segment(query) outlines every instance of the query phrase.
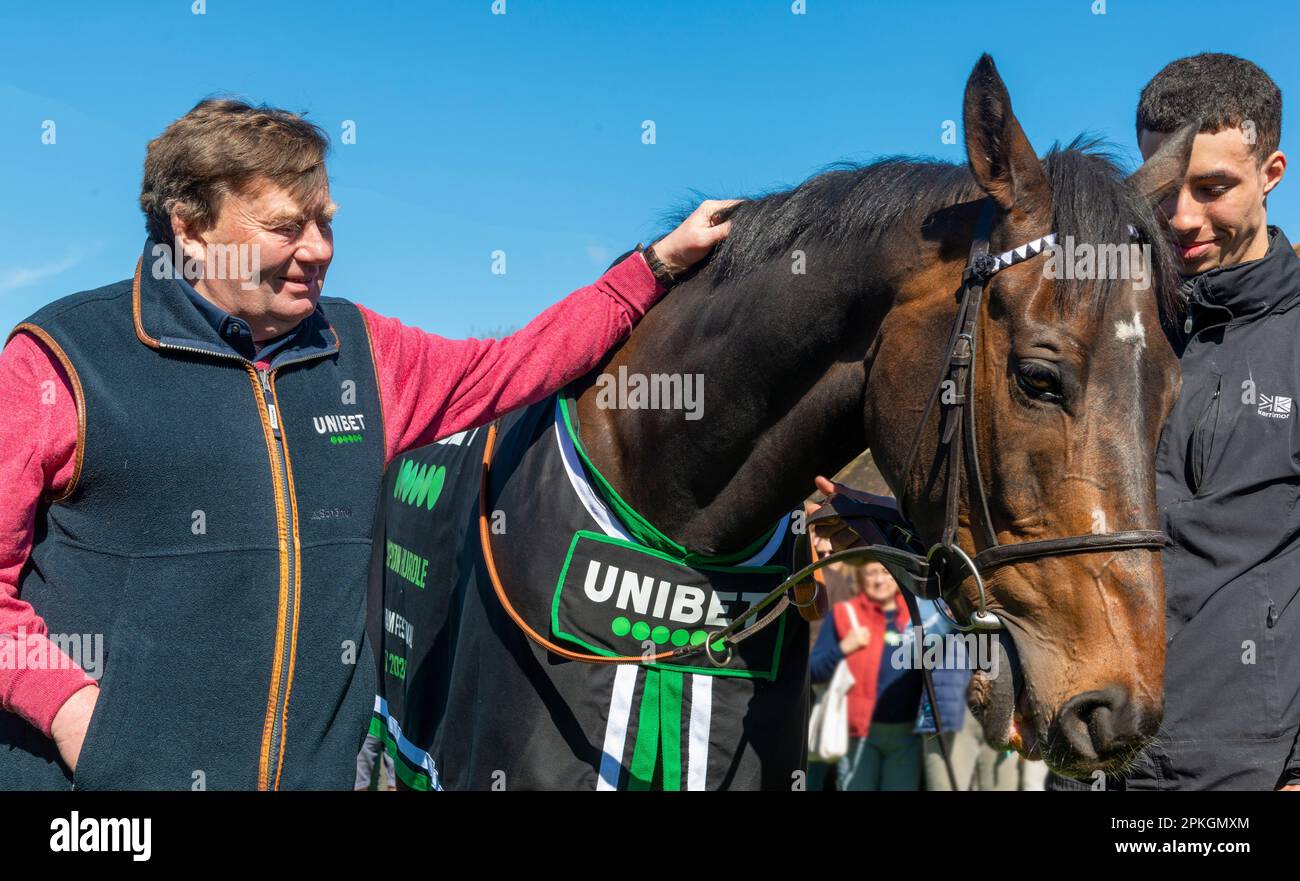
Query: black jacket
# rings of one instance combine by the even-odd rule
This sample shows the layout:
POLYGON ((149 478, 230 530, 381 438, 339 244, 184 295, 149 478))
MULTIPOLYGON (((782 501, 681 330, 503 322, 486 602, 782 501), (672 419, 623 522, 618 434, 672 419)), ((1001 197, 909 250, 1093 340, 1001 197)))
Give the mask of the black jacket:
POLYGON ((1300 584, 1300 419, 1295 410, 1300 380, 1300 262, 1285 234, 1270 226, 1270 247, 1264 258, 1203 273, 1187 280, 1188 318, 1167 334, 1182 365, 1183 389, 1160 438, 1157 457, 1157 495, 1163 526, 1174 543, 1163 555, 1167 600, 1165 714, 1157 740, 1145 750, 1125 782, 1128 789, 1271 789, 1300 775, 1300 607, 1294 603, 1300 584))

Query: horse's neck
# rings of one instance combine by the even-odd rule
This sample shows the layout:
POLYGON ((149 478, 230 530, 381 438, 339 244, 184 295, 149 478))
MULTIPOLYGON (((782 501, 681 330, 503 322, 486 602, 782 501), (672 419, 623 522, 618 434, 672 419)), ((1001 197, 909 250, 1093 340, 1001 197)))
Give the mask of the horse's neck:
POLYGON ((668 374, 703 378, 702 412, 692 420, 682 409, 638 409, 601 407, 598 385, 589 386, 578 398, 582 438, 592 460, 623 499, 672 539, 698 553, 728 553, 746 546, 812 492, 815 474, 832 475, 866 448, 862 403, 866 371, 863 358, 881 316, 862 314, 861 300, 842 293, 817 297, 816 285, 809 286, 805 321, 795 326, 790 320, 792 289, 787 271, 784 276, 758 274, 737 284, 710 290, 707 280, 688 281, 653 309, 597 373, 615 378, 624 367, 628 377, 668 374), (744 298, 744 308, 735 308, 733 298, 744 298))

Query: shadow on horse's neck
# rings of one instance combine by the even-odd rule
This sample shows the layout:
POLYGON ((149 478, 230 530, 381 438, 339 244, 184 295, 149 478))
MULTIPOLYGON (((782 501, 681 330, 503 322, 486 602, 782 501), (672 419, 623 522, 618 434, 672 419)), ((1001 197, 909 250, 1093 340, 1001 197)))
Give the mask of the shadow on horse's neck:
MULTIPOLYGON (((639 323, 628 340, 575 388, 583 442, 591 458, 622 498, 665 534, 697 554, 729 553, 747 545, 812 493, 815 474, 833 475, 868 447, 863 406, 870 347, 893 296, 881 259, 828 248, 819 272, 795 277, 782 259, 715 286, 702 274, 679 285, 639 323), (688 419, 683 409, 638 409, 601 406, 600 388, 622 368, 628 377, 662 374, 698 377, 703 387, 700 418, 688 419)), ((810 248, 809 264, 818 258, 810 248)))

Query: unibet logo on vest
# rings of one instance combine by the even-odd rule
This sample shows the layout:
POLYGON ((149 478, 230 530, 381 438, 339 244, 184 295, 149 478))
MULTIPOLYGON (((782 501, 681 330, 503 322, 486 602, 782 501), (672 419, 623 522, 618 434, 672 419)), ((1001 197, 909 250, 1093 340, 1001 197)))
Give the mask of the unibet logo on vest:
MULTIPOLYGON (((654 654, 688 646, 701 646, 709 635, 727 626, 734 618, 781 583, 788 571, 782 566, 688 566, 654 550, 593 532, 581 531, 574 535, 552 602, 552 633, 599 654, 641 655, 652 645, 654 654)), ((731 663, 715 668, 704 651, 672 662, 648 666, 708 673, 770 679, 775 677, 784 624, 784 615, 778 624, 757 632, 734 649, 731 663)))
POLYGON ((365 431, 364 414, 360 413, 353 414, 333 414, 313 417, 313 425, 317 433, 323 435, 328 434, 330 444, 343 444, 358 443, 363 440, 363 436, 360 432, 365 431))

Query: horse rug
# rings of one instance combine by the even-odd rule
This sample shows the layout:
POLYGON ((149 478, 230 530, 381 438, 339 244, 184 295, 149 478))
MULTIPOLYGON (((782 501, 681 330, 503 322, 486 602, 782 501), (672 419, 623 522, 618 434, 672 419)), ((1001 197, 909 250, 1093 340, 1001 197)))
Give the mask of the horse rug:
MULTIPOLYGON (((715 667, 703 652, 663 664, 593 664, 561 658, 531 641, 508 616, 496 595, 483 562, 479 534, 479 492, 486 428, 475 428, 402 455, 389 465, 377 514, 369 590, 368 636, 380 671, 371 728, 394 757, 401 789, 789 789, 801 786, 805 764, 808 681, 808 629, 793 607, 734 649, 730 664, 715 667)), ((594 469, 581 445, 574 400, 559 392, 499 420, 487 505, 496 569, 514 607, 534 630, 578 652, 643 656, 700 642, 781 582, 791 570, 794 538, 790 514, 743 552, 723 558, 696 557, 665 538, 630 525, 625 504, 594 469)))

